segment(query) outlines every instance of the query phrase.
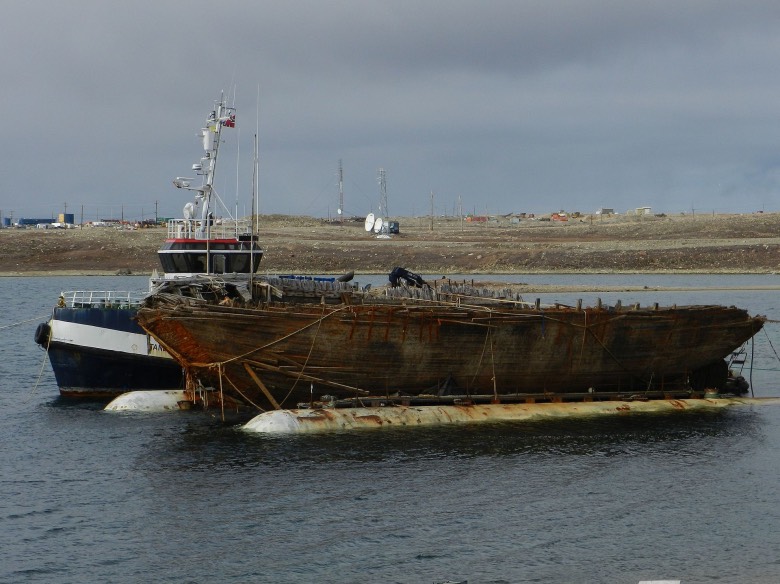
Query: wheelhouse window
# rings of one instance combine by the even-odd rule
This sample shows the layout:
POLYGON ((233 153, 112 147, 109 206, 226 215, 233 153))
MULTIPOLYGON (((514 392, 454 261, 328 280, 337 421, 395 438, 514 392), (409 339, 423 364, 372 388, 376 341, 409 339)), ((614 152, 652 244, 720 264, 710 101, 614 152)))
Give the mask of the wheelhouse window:
MULTIPOLYGON (((258 270, 262 254, 258 249, 252 265, 252 255, 249 249, 238 250, 244 247, 218 243, 212 247, 208 255, 209 262, 208 271, 214 273, 247 273, 258 270)), ((188 243, 175 242, 177 243, 166 245, 159 255, 160 261, 164 271, 170 273, 207 273, 207 254, 202 246, 195 247, 188 243)))
POLYGON ((226 267, 228 263, 224 254, 214 254, 211 256, 212 264, 212 272, 219 273, 226 273, 227 271, 226 267))

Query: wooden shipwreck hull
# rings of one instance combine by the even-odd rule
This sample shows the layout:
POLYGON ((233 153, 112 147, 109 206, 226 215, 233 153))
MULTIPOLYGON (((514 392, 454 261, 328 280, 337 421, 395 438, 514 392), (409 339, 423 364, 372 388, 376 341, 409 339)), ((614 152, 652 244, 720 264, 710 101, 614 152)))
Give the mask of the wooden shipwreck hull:
POLYGON ((463 302, 344 297, 342 303, 260 303, 255 307, 226 306, 158 293, 138 313, 138 322, 184 366, 190 378, 262 409, 289 408, 328 395, 335 399, 362 398, 414 399, 414 403, 440 403, 453 398, 507 402, 540 399, 603 399, 617 395, 639 395, 647 397, 691 396, 708 388, 724 388, 728 368, 724 360, 762 328, 764 317, 752 317, 742 309, 720 306, 650 307, 541 307, 518 302, 467 305, 463 302))

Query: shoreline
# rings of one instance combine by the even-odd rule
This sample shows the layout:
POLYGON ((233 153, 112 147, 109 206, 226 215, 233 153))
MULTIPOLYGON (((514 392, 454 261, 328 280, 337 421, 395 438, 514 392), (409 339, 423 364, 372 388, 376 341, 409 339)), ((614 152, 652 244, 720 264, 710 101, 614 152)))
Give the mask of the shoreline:
MULTIPOLYGON (((493 279, 486 281, 480 281, 475 278, 476 284, 484 286, 505 286, 518 293, 566 293, 663 292, 716 291, 780 291, 780 284, 752 285, 741 286, 737 285, 716 285, 708 286, 696 285, 686 286, 608 285, 546 284, 502 281, 493 279)), ((6 272, 0 273, 0 277, 33 277, 37 278, 54 277, 114 277, 131 276, 148 278, 150 275, 107 272, 98 270, 89 272, 66 270, 52 270, 50 271, 22 272, 14 273, 6 272)), ((719 273, 697 272, 676 273, 664 272, 626 272, 587 272, 591 275, 669 275, 673 276, 698 275, 743 275, 748 276, 773 274, 755 273, 719 273)), ((496 273, 488 274, 458 274, 456 279, 461 279, 465 276, 538 275, 557 275, 576 276, 578 273, 554 272, 526 272, 521 274, 516 272, 503 274, 496 273)), ((364 272, 355 276, 381 276, 385 273, 373 272, 364 272)), ((321 275, 319 274, 298 274, 302 275, 321 275)), ((434 284, 437 279, 429 281, 434 284)), ((269 275, 262 273, 257 276, 269 275)))
MULTIPOLYGON (((777 270, 667 270, 613 270, 583 269, 575 270, 516 270, 464 271, 455 273, 450 270, 442 269, 440 270, 419 270, 418 273, 431 279, 439 279, 443 277, 491 276, 557 275, 566 276, 589 275, 640 275, 657 276, 661 275, 676 276, 696 275, 707 276, 765 276, 780 275, 777 270)), ((101 276, 126 276, 151 277, 151 272, 135 272, 124 270, 69 270, 56 269, 52 270, 16 270, 0 271, 0 277, 51 277, 74 276, 86 277, 101 276)), ((293 274, 303 276, 316 276, 341 274, 342 270, 326 271, 311 271, 281 268, 270 271, 259 271, 257 275, 293 274)), ((385 271, 375 270, 354 270, 355 275, 378 276, 389 274, 390 270, 385 271)))
MULTIPOLYGON (((620 274, 675 275, 697 274, 750 275, 780 274, 780 213, 702 217, 617 217, 591 222, 584 221, 561 224, 523 220, 513 225, 505 217, 495 223, 462 225, 452 220, 437 219, 435 227, 417 219, 401 218, 401 233, 383 241, 365 232, 361 221, 340 224, 304 217, 280 216, 261 217, 262 230, 261 243, 265 252, 261 266, 262 273, 303 275, 356 273, 370 275, 388 274, 396 266, 404 267, 430 280, 449 274, 474 276, 539 274, 582 275, 620 274)), ((70 230, 38 229, 0 229, 0 277, 37 276, 145 275, 159 268, 158 250, 168 234, 164 228, 124 229, 88 227, 70 230)))

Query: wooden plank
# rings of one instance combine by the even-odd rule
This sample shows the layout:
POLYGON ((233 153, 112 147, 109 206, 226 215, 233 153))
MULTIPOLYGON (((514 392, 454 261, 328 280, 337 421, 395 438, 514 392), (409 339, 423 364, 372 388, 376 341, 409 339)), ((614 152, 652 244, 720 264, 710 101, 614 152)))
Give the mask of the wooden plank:
POLYGON ((244 362, 243 365, 247 372, 256 384, 258 385, 265 396, 274 407, 274 408, 278 410, 282 409, 278 402, 276 401, 271 393, 262 381, 252 369, 248 363, 244 362))

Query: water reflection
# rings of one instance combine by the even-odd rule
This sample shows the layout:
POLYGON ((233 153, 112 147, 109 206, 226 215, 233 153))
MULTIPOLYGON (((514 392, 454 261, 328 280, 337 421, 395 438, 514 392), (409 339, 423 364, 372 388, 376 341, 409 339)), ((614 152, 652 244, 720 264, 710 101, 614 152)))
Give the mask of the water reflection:
POLYGON ((480 458, 510 459, 517 457, 573 456, 598 458, 643 455, 703 456, 716 455, 722 458, 731 448, 739 452, 741 442, 753 443, 761 439, 762 425, 760 414, 747 408, 738 412, 736 408, 728 411, 637 414, 624 417, 469 424, 452 426, 382 429, 308 435, 279 436, 248 434, 235 427, 224 427, 212 421, 189 423, 151 446, 155 452, 143 454, 143 464, 190 470, 194 468, 209 469, 284 468, 345 463, 404 464, 436 460, 458 460, 480 458))

